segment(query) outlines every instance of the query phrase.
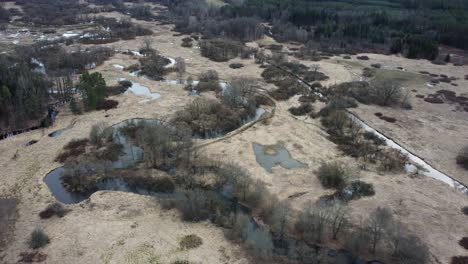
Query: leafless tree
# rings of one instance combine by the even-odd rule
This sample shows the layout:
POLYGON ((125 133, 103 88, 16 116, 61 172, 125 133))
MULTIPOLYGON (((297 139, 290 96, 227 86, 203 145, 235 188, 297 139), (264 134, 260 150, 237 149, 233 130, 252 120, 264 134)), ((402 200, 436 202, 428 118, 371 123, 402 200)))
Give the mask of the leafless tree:
POLYGON ((382 239, 385 233, 386 227, 387 229, 393 220, 393 216, 391 212, 388 208, 377 207, 374 211, 371 212, 366 224, 366 229, 369 236, 371 246, 370 250, 373 255, 376 251, 377 246, 382 239))
POLYGON ((154 40, 149 37, 145 37, 143 40, 143 49, 145 52, 149 52, 153 50, 153 46, 154 40))
POLYGON ((329 210, 329 223, 331 230, 333 239, 337 239, 339 233, 347 226, 348 222, 347 218, 348 216, 348 208, 343 204, 337 203, 334 205, 329 210))
POLYGON ((186 71, 186 64, 184 59, 180 57, 175 58, 176 64, 177 75, 178 73, 179 78, 181 78, 186 71))
POLYGON ((400 85, 394 81, 375 81, 371 83, 372 93, 376 103, 383 106, 391 106, 399 103, 402 99, 403 95, 402 90, 400 85))

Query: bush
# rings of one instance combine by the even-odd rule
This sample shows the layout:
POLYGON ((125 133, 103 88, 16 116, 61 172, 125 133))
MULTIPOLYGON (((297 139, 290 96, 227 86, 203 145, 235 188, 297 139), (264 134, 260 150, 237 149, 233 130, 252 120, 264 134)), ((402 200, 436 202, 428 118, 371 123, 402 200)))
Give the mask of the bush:
POLYGON ((464 169, 468 170, 468 146, 464 148, 463 148, 461 152, 457 155, 456 160, 457 164, 464 168, 464 169))
POLYGON ((216 100, 204 98, 197 98, 192 102, 183 110, 177 112, 172 122, 175 126, 186 128, 191 130, 194 136, 205 137, 203 138, 210 137, 230 132, 238 128, 242 123, 242 121, 251 116, 251 109, 255 110, 255 108, 250 109, 249 107, 240 109, 232 109, 227 105, 216 100))
POLYGON ((181 46, 187 48, 192 48, 193 46, 193 42, 182 42, 181 46))
POLYGON ((382 152, 381 163, 379 167, 382 171, 394 171, 398 172, 400 171, 404 171, 405 166, 408 162, 408 158, 407 156, 402 154, 399 150, 393 149, 391 150, 382 152))
POLYGON ((316 95, 311 93, 312 94, 305 95, 301 95, 303 96, 299 97, 298 101, 302 103, 313 103, 317 100, 317 96, 316 95))
POLYGON ((382 138, 371 132, 367 131, 363 133, 363 137, 368 140, 373 142, 374 144, 379 145, 383 145, 385 144, 385 140, 382 138))
POLYGON ((47 258, 47 254, 44 253, 39 251, 34 251, 30 252, 21 252, 20 254, 21 259, 17 262, 19 263, 36 263, 45 261, 47 258))
POLYGON ((347 113, 341 110, 337 110, 339 111, 334 111, 327 115, 321 119, 321 123, 326 127, 328 133, 335 136, 343 136, 345 128, 347 127, 353 122, 347 114, 347 113))
POLYGON ((206 191, 201 190, 191 190, 186 192, 182 198, 176 206, 182 214, 182 219, 185 221, 195 222, 202 221, 208 219, 210 213, 209 208, 209 202, 206 191))
POLYGON ((61 204, 56 202, 47 206, 46 209, 40 212, 39 215, 41 219, 48 219, 55 215, 56 215, 61 218, 62 217, 66 214, 66 210, 65 209, 61 204))
POLYGON ((289 112, 294 115, 297 116, 305 115, 313 111, 313 107, 312 104, 308 103, 302 103, 300 106, 296 107, 292 107, 288 109, 289 112))
POLYGON ((185 249, 184 250, 188 249, 192 249, 197 248, 203 244, 202 238, 194 234, 192 234, 183 237, 179 244, 180 244, 181 249, 185 249))
POLYGON ((190 262, 186 260, 176 260, 172 262, 170 263, 172 264, 190 264, 190 262))
POLYGON ((64 150, 56 157, 55 161, 62 163, 64 163, 68 158, 73 157, 77 157, 85 153, 86 151, 86 146, 88 145, 89 141, 88 139, 76 139, 71 141, 65 145, 64 150))
POLYGON ((214 61, 219 62, 224 62, 234 58, 238 56, 247 48, 240 42, 224 39, 212 39, 210 40, 206 40, 200 41, 200 47, 202 56, 206 57, 214 61))
POLYGON ((71 112, 75 115, 79 115, 82 114, 82 111, 80 106, 76 100, 76 99, 72 97, 72 99, 70 101, 69 107, 71 112))
POLYGON ((132 82, 128 80, 120 80, 119 83, 122 87, 129 88, 132 86, 132 82))
POLYGON ((345 178, 346 170, 340 163, 336 162, 333 162, 329 163, 322 163, 318 171, 318 178, 321 183, 323 187, 328 189, 331 188, 337 189, 341 189, 345 186, 346 182, 345 178))
POLYGON ((304 91, 304 87, 295 80, 297 79, 290 77, 286 77, 286 78, 275 81, 272 81, 278 88, 275 90, 267 92, 275 99, 278 100, 287 100, 295 95, 303 92, 304 91))
POLYGON ((325 117, 336 111, 344 110, 347 108, 352 108, 357 107, 357 103, 356 102, 353 98, 344 97, 342 98, 336 98, 331 100, 325 107, 320 110, 319 115, 325 117))
POLYGON ((451 264, 467 264, 468 262, 468 256, 453 256, 451 260, 451 264))
POLYGON ((321 72, 315 71, 307 71, 304 75, 303 79, 307 82, 312 82, 328 80, 329 78, 328 76, 321 72))
POLYGON ((370 58, 369 57, 364 55, 365 56, 357 56, 357 59, 360 60, 370 60, 370 58))
POLYGON ((119 103, 118 101, 112 100, 105 100, 103 101, 98 103, 96 107, 96 110, 104 110, 106 111, 117 107, 119 103))
POLYGON ((459 241, 459 245, 466 249, 468 249, 468 237, 464 237, 459 241))
POLYGON ((99 150, 96 154, 96 156, 99 160, 116 161, 118 160, 119 156, 123 154, 123 145, 116 143, 110 143, 105 146, 105 148, 99 150))
POLYGON ((374 185, 361 181, 355 181, 350 184, 350 185, 343 189, 342 193, 346 193, 351 194, 350 199, 354 199, 366 196, 373 196, 375 193, 373 186, 374 185))
POLYGON ((243 67, 245 66, 241 63, 233 63, 228 66, 233 69, 238 69, 243 67))
POLYGON ((376 70, 374 69, 368 68, 364 68, 363 71, 363 76, 368 78, 372 78, 371 77, 375 76, 376 70))
POLYGON ((129 186, 133 188, 142 188, 150 190, 154 192, 165 193, 173 193, 175 189, 175 185, 173 181, 172 181, 170 177, 162 177, 140 176, 136 177, 134 176, 130 176, 132 177, 128 177, 124 178, 127 180, 129 186))
POLYGON ((461 209, 461 210, 463 214, 468 215, 468 206, 466 206, 461 209))
POLYGON ((44 233, 44 231, 38 228, 36 228, 31 234, 29 245, 32 249, 37 249, 42 247, 48 244, 50 241, 49 237, 44 233))
POLYGON ((395 123, 397 121, 396 118, 390 117, 383 115, 385 116, 381 116, 380 119, 390 123, 395 123))
POLYGON ((113 131, 113 127, 108 127, 103 123, 99 123, 92 126, 91 129, 89 137, 89 142, 90 140, 91 144, 99 146, 108 141, 112 140, 113 131))
POLYGON ((162 79, 162 77, 167 71, 165 67, 166 65, 170 63, 170 60, 153 52, 148 56, 144 57, 140 59, 141 68, 141 74, 149 77, 153 79, 158 80, 162 79))

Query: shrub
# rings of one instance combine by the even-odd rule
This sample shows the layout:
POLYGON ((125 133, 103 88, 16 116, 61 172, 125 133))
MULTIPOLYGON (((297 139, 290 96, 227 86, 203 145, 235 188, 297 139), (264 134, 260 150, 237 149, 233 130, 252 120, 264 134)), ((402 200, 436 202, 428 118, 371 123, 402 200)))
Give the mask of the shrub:
POLYGON ((428 97, 424 98, 424 101, 429 103, 436 104, 442 104, 445 102, 442 99, 437 96, 430 94, 432 95, 428 95, 428 97))
POLYGON ((77 102, 75 98, 71 98, 69 106, 70 110, 74 115, 78 115, 82 114, 82 111, 80 106, 78 102, 77 102))
POLYGON ((349 126, 350 123, 353 122, 348 115, 344 111, 338 110, 339 111, 334 111, 327 115, 321 119, 321 123, 327 128, 327 132, 332 135, 343 135, 345 127, 349 126))
POLYGON ((461 152, 457 155, 456 160, 457 164, 464 168, 468 170, 468 146, 464 147, 461 152))
POLYGON ((402 101, 403 97, 402 89, 399 84, 389 81, 375 81, 371 83, 371 90, 370 90, 373 102, 374 103, 381 106, 392 106, 397 104, 402 101))
POLYGON ((349 198, 354 199, 366 196, 373 196, 375 193, 373 186, 374 185, 361 181, 354 181, 349 185, 345 188, 343 189, 342 193, 346 193, 351 194, 349 198))
POLYGON ((382 138, 371 132, 367 131, 363 133, 363 137, 368 140, 373 142, 374 144, 379 145, 383 145, 385 144, 385 140, 382 138))
POLYGON ((177 112, 172 122, 174 124, 179 127, 184 127, 190 129, 194 135, 201 137, 208 137, 217 135, 227 133, 236 129, 242 124, 242 121, 249 117, 254 109, 249 107, 240 109, 232 109, 227 105, 223 104, 217 100, 202 98, 197 98, 192 102, 183 110, 177 112))
POLYGON ((113 129, 112 127, 108 127, 103 123, 99 123, 92 126, 91 129, 89 137, 89 142, 90 140, 91 144, 99 146, 106 142, 106 141, 110 141, 112 138, 113 133, 113 129))
POLYGON ((331 100, 325 107, 320 110, 319 115, 325 117, 336 111, 344 110, 347 108, 352 108, 357 107, 357 105, 356 101, 352 98, 345 97, 343 98, 336 98, 331 100))
POLYGON ((467 264, 468 262, 468 256, 453 256, 451 260, 451 264, 467 264))
POLYGON ((364 55, 365 56, 357 56, 357 59, 360 60, 369 60, 370 58, 369 57, 364 55))
POLYGON ((313 103, 317 100, 317 96, 314 94, 310 94, 306 95, 302 95, 301 97, 299 97, 298 101, 302 103, 313 103))
POLYGON ((194 89, 199 93, 209 91, 219 92, 221 89, 221 87, 218 81, 210 81, 206 82, 204 81, 200 81, 195 87, 194 89))
POLYGON ((307 71, 304 75, 303 79, 307 82, 311 82, 320 81, 328 80, 329 78, 328 76, 321 72, 317 71, 307 71))
POLYGON ((197 248, 203 244, 202 238, 194 234, 192 234, 183 237, 179 244, 180 244, 181 249, 185 249, 184 250, 188 249, 192 249, 197 248))
POLYGON ((132 82, 128 80, 120 80, 119 83, 122 87, 129 88, 132 86, 132 82))
POLYGON ((44 253, 39 251, 34 251, 32 252, 21 252, 20 254, 21 260, 20 258, 19 263, 27 263, 42 262, 46 260, 47 258, 47 254, 44 253))
POLYGON ((50 241, 49 237, 44 233, 44 231, 38 228, 36 228, 31 234, 29 245, 32 249, 37 249, 42 247, 48 244, 50 241))
POLYGON ((182 42, 181 46, 187 48, 192 48, 193 46, 193 42, 182 42))
POLYGON ((210 213, 209 208, 209 201, 206 192, 201 190, 193 190, 187 191, 179 202, 176 206, 182 214, 183 221, 188 221, 192 222, 203 221, 208 219, 210 213))
POLYGON ((385 116, 381 116, 380 119, 390 123, 395 123, 397 121, 396 118, 385 116))
POLYGON ((296 83, 296 84, 289 85, 287 84, 288 80, 284 80, 286 81, 281 82, 279 88, 268 92, 270 96, 277 100, 287 100, 297 94, 298 94, 303 91, 303 87, 296 83))
POLYGON ((104 110, 106 111, 115 108, 117 108, 117 106, 119 103, 118 101, 112 100, 105 100, 103 101, 98 103, 96 107, 96 110, 104 110))
POLYGON ((190 264, 190 262, 186 260, 176 260, 172 262, 170 263, 172 264, 190 264))
POLYGON ((123 154, 123 145, 116 143, 111 143, 111 144, 106 145, 104 149, 100 150, 96 153, 96 157, 101 160, 113 161, 117 161, 120 155, 123 154))
POLYGON ((207 40, 200 41, 200 48, 202 56, 206 57, 214 61, 219 62, 224 62, 234 58, 241 54, 246 48, 244 46, 241 42, 231 40, 223 39, 213 39, 207 40))
POLYGON ((228 66, 233 69, 238 69, 243 67, 245 66, 241 63, 233 63, 228 66))
POLYGON ((375 76, 376 70, 374 69, 368 68, 364 68, 363 71, 363 76, 368 78, 372 78, 371 77, 375 76))
POLYGON ((461 209, 461 210, 463 214, 468 215, 468 206, 466 206, 461 209))
POLYGON ((393 149, 391 150, 382 152, 382 159, 379 168, 380 169, 384 171, 403 171, 405 167, 405 166, 408 162, 408 158, 407 156, 402 154, 399 150, 393 149))
POLYGON ((145 75, 156 80, 160 80, 167 70, 166 70, 165 66, 170 63, 169 59, 168 59, 153 52, 148 56, 141 58, 140 61, 142 67, 141 72, 142 75, 145 75))
POLYGON ((289 112, 294 115, 297 116, 305 115, 313 111, 313 107, 312 104, 308 103, 302 103, 300 106, 296 107, 292 107, 288 109, 289 112))
POLYGON ((40 218, 42 219, 46 219, 50 218, 54 215, 57 215, 58 217, 62 217, 66 214, 66 210, 61 204, 56 202, 47 206, 46 209, 45 209, 39 213, 40 218))
POLYGON ((336 162, 332 162, 330 163, 322 163, 318 171, 318 178, 324 188, 329 188, 342 189, 345 185, 346 181, 345 180, 346 169, 340 163, 336 162))
POLYGON ((62 163, 64 163, 68 158, 73 157, 77 157, 85 153, 86 151, 86 146, 88 145, 89 141, 88 139, 78 139, 70 141, 66 146, 65 144, 64 150, 56 157, 55 161, 62 163))
POLYGON ((126 177, 129 186, 135 188, 142 188, 150 190, 154 192, 167 193, 173 193, 175 189, 175 185, 173 181, 168 177, 159 177, 145 176, 141 176, 137 177, 133 176, 131 177, 126 177))
POLYGON ((459 245, 466 249, 468 249, 468 237, 464 237, 459 241, 459 245))

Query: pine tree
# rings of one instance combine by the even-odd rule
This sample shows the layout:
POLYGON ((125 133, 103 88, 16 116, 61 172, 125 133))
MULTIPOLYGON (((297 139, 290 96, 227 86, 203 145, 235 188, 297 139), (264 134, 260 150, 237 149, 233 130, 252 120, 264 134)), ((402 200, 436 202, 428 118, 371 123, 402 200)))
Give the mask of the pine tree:
POLYGON ((106 94, 106 83, 104 79, 101 74, 97 72, 90 74, 86 72, 81 76, 78 88, 84 100, 85 106, 88 111, 96 109, 97 105, 105 100, 106 94))

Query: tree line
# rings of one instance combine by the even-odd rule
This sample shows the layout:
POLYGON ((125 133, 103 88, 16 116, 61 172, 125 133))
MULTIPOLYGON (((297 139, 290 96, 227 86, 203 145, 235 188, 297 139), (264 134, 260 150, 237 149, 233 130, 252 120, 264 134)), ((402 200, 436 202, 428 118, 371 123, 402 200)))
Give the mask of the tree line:
POLYGON ((251 29, 259 27, 259 19, 270 22, 273 26, 272 32, 276 39, 286 41, 291 40, 305 43, 309 41, 324 43, 333 47, 338 53, 349 53, 371 51, 402 53, 410 58, 418 58, 435 59, 438 54, 438 45, 442 44, 468 50, 468 7, 466 2, 460 1, 447 2, 435 0, 431 1, 392 0, 384 1, 367 1, 363 4, 352 1, 284 0, 256 0, 234 1, 230 4, 218 8, 208 5, 203 1, 197 0, 183 1, 158 1, 167 4, 172 13, 176 15, 178 28, 182 31, 200 32, 209 37, 220 35, 239 40, 251 40, 258 37, 254 32, 262 32, 251 29))
POLYGON ((27 63, 11 56, 1 55, 0 58, 0 124, 2 133, 22 128, 30 123, 32 127, 40 125, 35 120, 43 119, 46 115, 49 91, 53 84, 46 80, 43 74, 34 71, 32 67, 27 63))

